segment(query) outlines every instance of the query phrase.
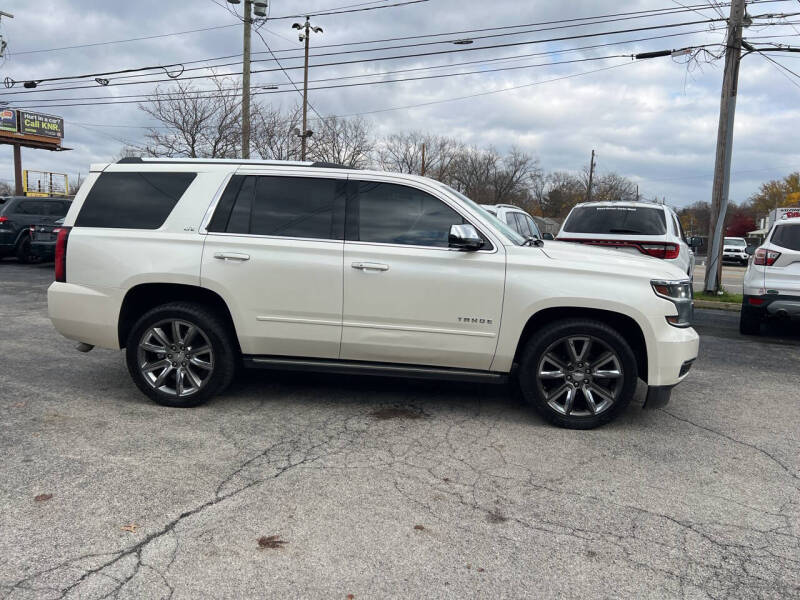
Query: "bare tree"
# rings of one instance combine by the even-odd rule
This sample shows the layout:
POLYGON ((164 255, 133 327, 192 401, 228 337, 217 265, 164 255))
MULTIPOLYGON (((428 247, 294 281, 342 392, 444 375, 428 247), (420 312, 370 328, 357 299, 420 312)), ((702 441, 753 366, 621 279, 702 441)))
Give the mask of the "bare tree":
POLYGON ((560 219, 565 217, 576 204, 585 200, 586 187, 579 177, 567 172, 559 171, 548 174, 546 178, 545 192, 541 200, 542 216, 560 219))
POLYGON ((147 140, 142 149, 146 155, 156 157, 231 158, 240 155, 241 111, 241 94, 238 80, 216 76, 213 80, 214 89, 206 93, 185 82, 177 81, 174 86, 168 89, 157 88, 151 100, 139 104, 140 108, 160 122, 166 130, 151 128, 146 135, 147 140))
POLYGON ((300 128, 301 120, 301 108, 296 105, 284 113, 280 108, 270 107, 254 104, 251 108, 252 118, 251 141, 253 148, 263 160, 300 160, 300 139, 294 130, 300 128))
POLYGON ((311 139, 309 150, 309 156, 315 160, 339 164, 353 168, 365 168, 369 163, 370 155, 373 149, 374 144, 371 134, 371 126, 369 122, 362 118, 349 119, 333 116, 323 118, 317 126, 311 139))
POLYGON ((459 142, 451 138, 413 131, 407 133, 390 135, 379 143, 376 153, 376 162, 381 169, 413 174, 422 174, 422 167, 423 145, 425 149, 425 175, 446 183, 451 183, 453 179, 454 164, 463 148, 459 142))
POLYGON ((477 202, 493 204, 510 203, 532 209, 534 204, 530 189, 534 177, 538 176, 542 173, 535 158, 514 148, 507 156, 501 156, 494 148, 484 149, 470 147, 461 150, 454 161, 452 179, 455 187, 477 202))
POLYGON ((4 182, 0 182, 0 196, 13 196, 15 192, 14 186, 7 182, 3 181, 4 182))
MULTIPOLYGON (((592 199, 598 201, 633 201, 637 200, 636 184, 632 181, 614 172, 610 172, 602 175, 595 174, 592 189, 592 199)), ((588 168, 585 168, 582 173, 581 180, 585 191, 588 187, 588 168)))

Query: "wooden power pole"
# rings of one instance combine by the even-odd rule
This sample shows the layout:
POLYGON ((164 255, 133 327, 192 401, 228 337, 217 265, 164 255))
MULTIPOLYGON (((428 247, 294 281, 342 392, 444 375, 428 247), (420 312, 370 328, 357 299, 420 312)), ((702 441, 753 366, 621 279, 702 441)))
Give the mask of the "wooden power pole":
POLYGON ((591 155, 589 175, 587 190, 587 202, 591 202, 592 198, 593 175, 595 167, 595 151, 593 148, 591 155))
POLYGON ((728 201, 734 122, 738 85, 738 80, 742 43, 742 32, 746 8, 745 0, 732 0, 727 32, 724 74, 722 89, 712 196, 712 203, 709 236, 709 251, 706 267, 704 287, 705 292, 716 294, 720 288, 722 244, 724 233, 724 224, 728 201))

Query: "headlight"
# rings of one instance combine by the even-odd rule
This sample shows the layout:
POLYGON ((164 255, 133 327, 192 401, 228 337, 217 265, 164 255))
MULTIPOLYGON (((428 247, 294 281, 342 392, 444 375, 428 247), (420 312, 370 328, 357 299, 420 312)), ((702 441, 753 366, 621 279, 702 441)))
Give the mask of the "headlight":
POLYGON ((677 315, 673 316, 667 316, 666 319, 670 325, 683 328, 691 326, 693 312, 693 307, 691 282, 687 280, 652 280, 651 284, 656 295, 672 302, 675 306, 677 310, 677 315))

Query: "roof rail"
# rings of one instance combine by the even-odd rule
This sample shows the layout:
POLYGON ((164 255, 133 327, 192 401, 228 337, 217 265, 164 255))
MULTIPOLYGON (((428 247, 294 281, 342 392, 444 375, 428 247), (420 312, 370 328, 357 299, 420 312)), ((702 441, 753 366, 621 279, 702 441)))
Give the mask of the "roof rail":
POLYGON ((116 164, 142 164, 146 163, 161 164, 230 164, 253 165, 281 166, 327 168, 348 169, 352 169, 352 167, 330 162, 316 161, 317 162, 301 161, 236 159, 198 158, 154 158, 132 157, 124 157, 118 160, 116 164))

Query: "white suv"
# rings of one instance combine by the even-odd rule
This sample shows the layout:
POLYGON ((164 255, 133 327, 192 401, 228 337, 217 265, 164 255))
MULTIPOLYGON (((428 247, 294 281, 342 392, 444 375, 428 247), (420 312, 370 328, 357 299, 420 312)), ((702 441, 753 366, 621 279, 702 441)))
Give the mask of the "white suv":
POLYGON ((742 265, 747 265, 749 258, 747 251, 748 244, 744 238, 730 237, 725 237, 723 245, 723 261, 736 262, 742 265))
POLYGON ((558 240, 601 246, 637 255, 655 257, 671 264, 690 277, 694 270, 695 256, 685 236, 676 213, 669 206, 646 202, 594 202, 577 204, 570 212, 557 236, 558 240))
POLYGON ((486 211, 495 216, 525 238, 531 237, 536 238, 543 238, 533 218, 525 211, 515 206, 506 204, 498 204, 496 205, 481 205, 486 211))
POLYGON ((346 169, 308 163, 206 160, 123 159, 115 164, 93 165, 66 218, 57 240, 56 280, 48 290, 49 313, 55 328, 86 351, 95 346, 125 350, 128 368, 136 386, 158 403, 180 407, 197 405, 226 389, 238 366, 502 382, 515 373, 525 398, 550 421, 567 427, 590 428, 610 420, 630 403, 639 377, 648 384, 647 407, 661 407, 697 357, 699 338, 690 325, 692 306, 688 277, 670 264, 562 243, 525 240, 461 193, 425 177, 346 169))
POLYGON ((742 334, 750 335, 759 334, 761 322, 767 318, 790 319, 800 319, 800 218, 791 218, 777 221, 770 230, 763 245, 757 248, 744 276, 742 309, 740 315, 740 330, 742 334))

